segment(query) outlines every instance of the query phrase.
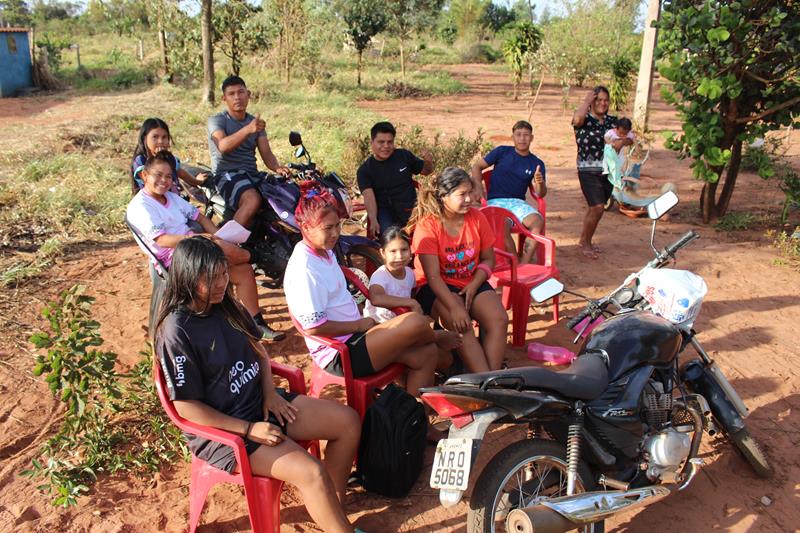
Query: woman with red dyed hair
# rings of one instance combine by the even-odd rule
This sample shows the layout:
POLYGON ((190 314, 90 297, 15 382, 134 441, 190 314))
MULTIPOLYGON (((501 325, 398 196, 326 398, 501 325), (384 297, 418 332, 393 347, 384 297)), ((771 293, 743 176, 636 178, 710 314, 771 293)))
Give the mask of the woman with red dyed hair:
MULTIPOLYGON (((340 235, 341 209, 332 195, 314 182, 306 181, 301 184, 301 195, 295 214, 304 239, 296 245, 287 266, 284 282, 284 288, 289 310, 307 333, 316 336, 335 338, 349 347, 353 376, 360 377, 370 375, 395 362, 403 364, 409 368, 406 383, 407 392, 415 396, 419 396, 419 388, 432 385, 438 352, 433 331, 426 317, 417 313, 406 313, 379 325, 371 318, 362 318, 358 308, 347 288, 346 280, 332 251, 340 235)), ((316 364, 332 374, 343 376, 340 354, 332 349, 306 338, 306 343, 316 364)))

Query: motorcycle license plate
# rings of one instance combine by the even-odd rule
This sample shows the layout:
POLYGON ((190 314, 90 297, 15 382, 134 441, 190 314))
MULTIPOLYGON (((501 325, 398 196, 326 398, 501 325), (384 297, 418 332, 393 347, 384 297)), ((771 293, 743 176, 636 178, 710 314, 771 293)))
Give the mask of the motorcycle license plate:
POLYGON ((472 439, 459 438, 461 439, 443 439, 438 442, 433 463, 430 481, 430 486, 435 489, 466 490, 468 485, 469 472, 471 467, 472 439))

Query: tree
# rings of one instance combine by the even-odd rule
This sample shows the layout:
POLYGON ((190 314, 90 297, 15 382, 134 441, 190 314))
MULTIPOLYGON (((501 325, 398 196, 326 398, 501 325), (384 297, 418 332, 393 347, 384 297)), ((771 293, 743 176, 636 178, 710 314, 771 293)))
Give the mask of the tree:
POLYGON ((665 99, 677 108, 682 124, 682 133, 673 135, 667 142, 668 147, 678 152, 680 158, 692 157, 693 176, 705 182, 700 197, 704 222, 726 214, 735 185, 741 161, 742 145, 781 127, 800 124, 800 63, 796 60, 800 52, 800 12, 794 2, 745 0, 725 4, 711 0, 672 0, 665 3, 660 28, 659 72, 673 84, 664 91, 665 99), (723 190, 716 196, 720 182, 723 190))
POLYGON ((512 71, 514 79, 514 100, 518 99, 518 89, 522 79, 526 67, 531 61, 533 56, 538 50, 542 42, 542 33, 533 23, 525 21, 517 24, 513 29, 509 37, 503 44, 503 53, 512 71))
POLYGON ((479 36, 483 30, 480 22, 489 4, 489 0, 451 0, 449 8, 450 14, 457 28, 460 39, 469 39, 475 36, 479 36))
POLYGON ((268 27, 265 20, 261 16, 261 8, 251 6, 244 0, 228 0, 217 6, 213 14, 214 41, 220 51, 231 60, 231 72, 238 76, 240 72, 242 57, 244 53, 266 48, 269 43, 268 27))
POLYGON ((203 102, 213 105, 215 102, 214 90, 215 92, 215 81, 213 51, 213 32, 212 9, 212 0, 201 0, 201 33, 203 68, 203 89, 202 98, 203 102))
POLYGON ((16 26, 25 27, 29 25, 31 21, 31 14, 24 0, 0 0, 0 22, 4 22, 12 26, 16 26))
POLYGON ((496 4, 492 1, 486 7, 480 20, 481 24, 496 33, 509 24, 514 23, 517 19, 517 13, 513 8, 509 8, 505 6, 496 4))
POLYGON ((281 77, 287 83, 291 81, 291 73, 294 62, 302 48, 304 34, 308 25, 308 20, 303 0, 265 0, 264 5, 273 23, 278 29, 278 64, 281 77))
POLYGON ((436 25, 436 19, 444 0, 385 0, 384 4, 386 11, 388 27, 398 39, 401 65, 401 76, 405 80, 405 43, 415 30, 433 30, 436 25))
POLYGON ((358 59, 357 64, 357 85, 361 86, 362 59, 363 53, 373 37, 385 29, 387 20, 385 12, 380 8, 380 4, 377 4, 371 0, 344 0, 339 3, 338 9, 347 26, 346 32, 357 52, 358 59))

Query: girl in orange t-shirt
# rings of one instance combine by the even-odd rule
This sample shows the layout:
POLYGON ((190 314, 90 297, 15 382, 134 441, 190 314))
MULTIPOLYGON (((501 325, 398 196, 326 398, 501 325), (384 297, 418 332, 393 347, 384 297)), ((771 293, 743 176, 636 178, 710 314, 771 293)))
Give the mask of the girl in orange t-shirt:
POLYGON ((468 173, 459 168, 447 167, 436 179, 432 188, 421 190, 410 223, 414 228, 412 248, 415 254, 415 271, 418 289, 416 298, 425 313, 440 319, 445 328, 463 333, 463 341, 459 352, 470 373, 500 369, 506 346, 508 318, 498 295, 487 282, 495 262, 493 248, 495 237, 486 218, 477 210, 471 207, 472 181, 468 173), (484 330, 483 343, 479 342, 471 325, 474 318, 484 330))

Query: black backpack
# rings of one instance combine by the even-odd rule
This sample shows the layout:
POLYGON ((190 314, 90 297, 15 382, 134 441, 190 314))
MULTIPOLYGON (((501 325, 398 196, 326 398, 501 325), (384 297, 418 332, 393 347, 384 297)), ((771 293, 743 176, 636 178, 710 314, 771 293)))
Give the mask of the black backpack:
POLYGON ((423 405, 412 396, 394 384, 389 384, 379 394, 377 398, 367 410, 364 418, 358 454, 358 469, 362 483, 366 490, 390 497, 405 497, 418 478, 423 468, 428 422, 423 405))

